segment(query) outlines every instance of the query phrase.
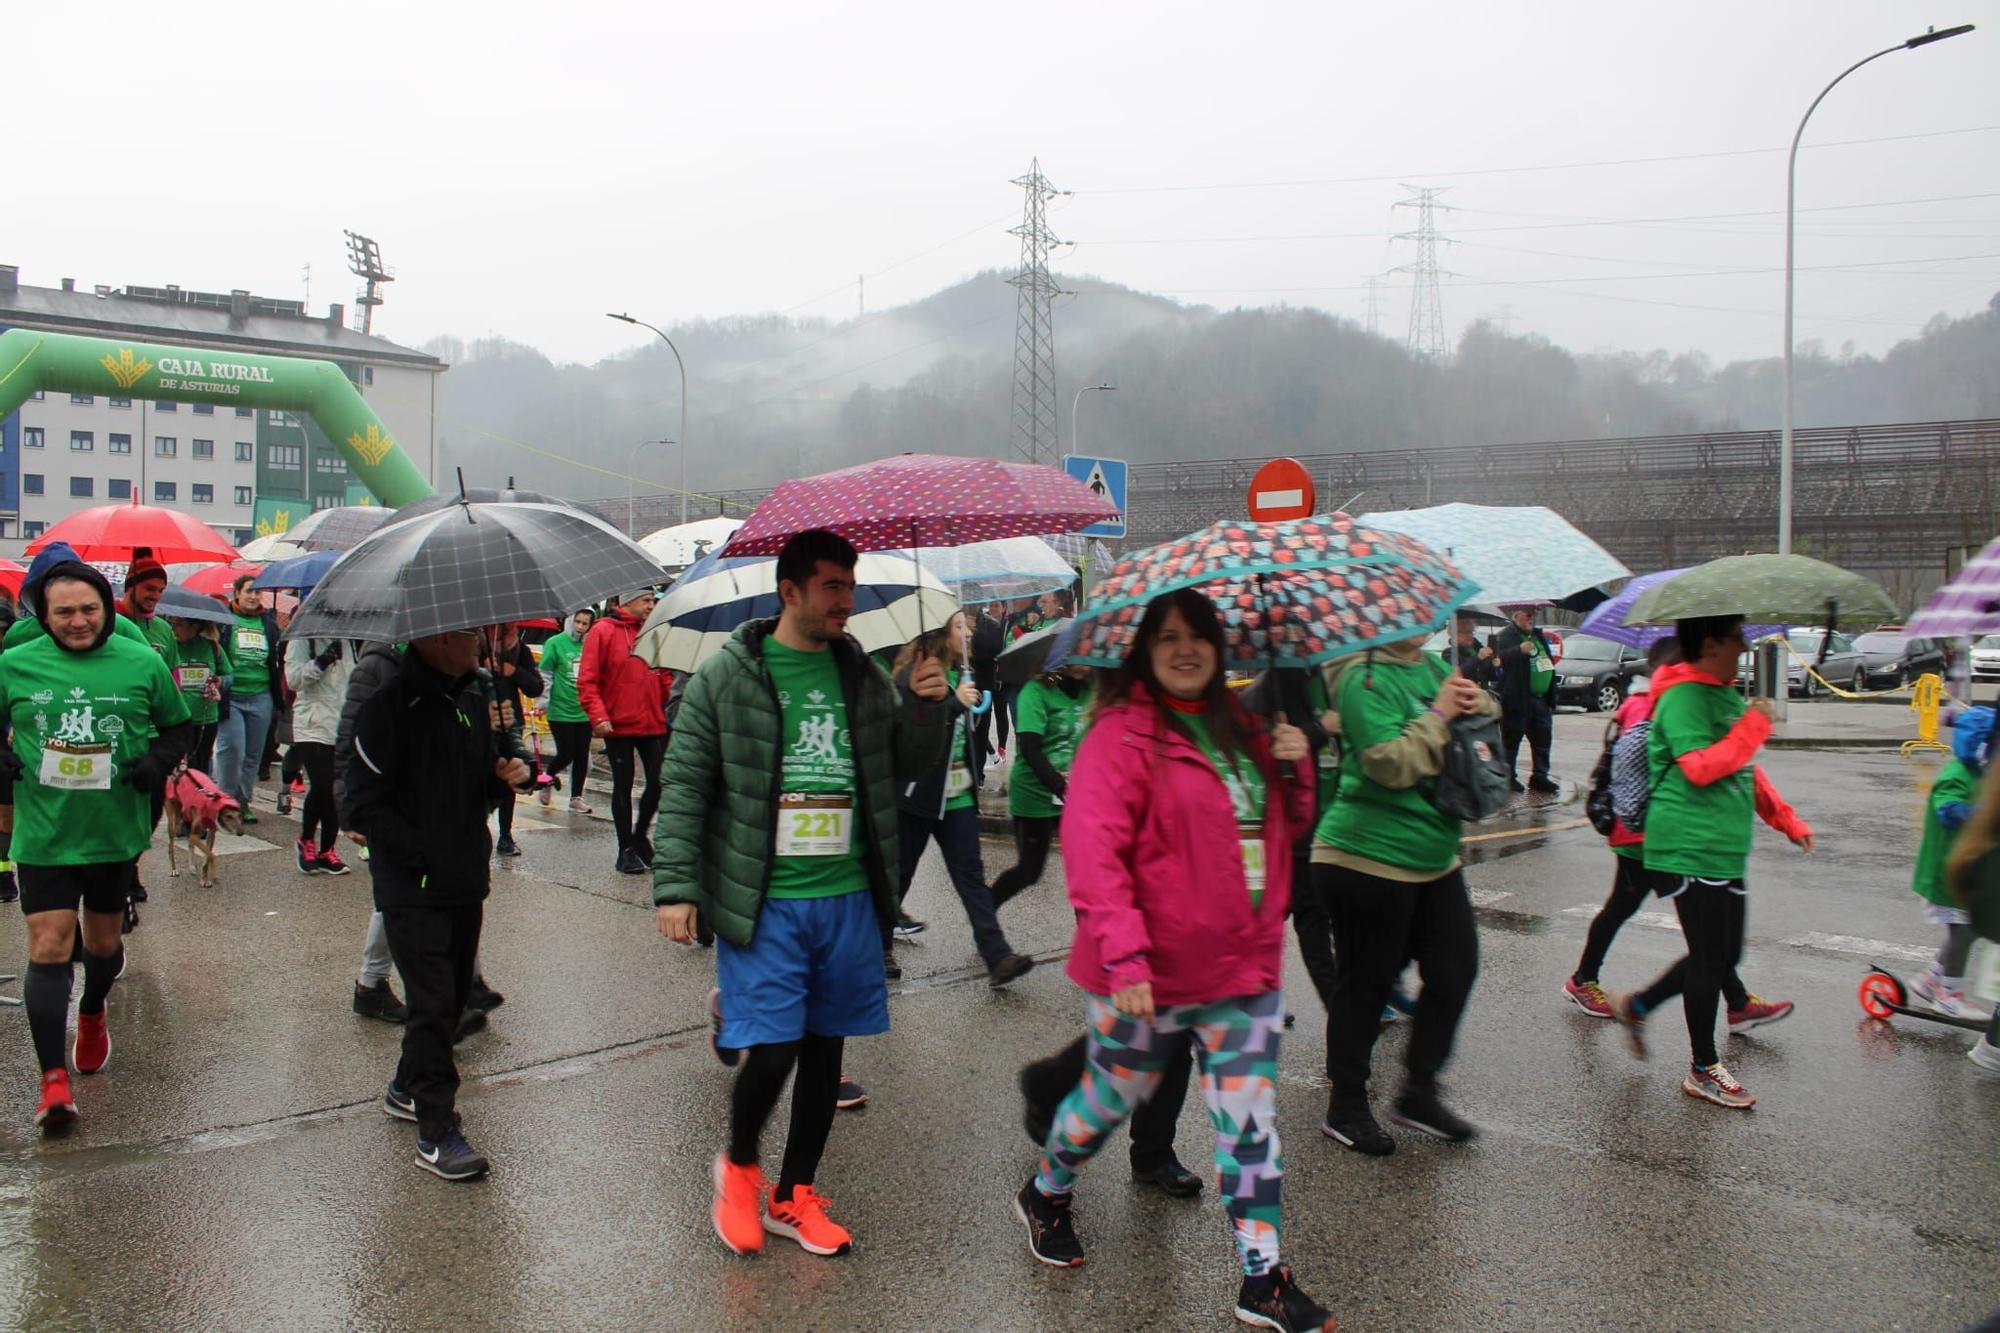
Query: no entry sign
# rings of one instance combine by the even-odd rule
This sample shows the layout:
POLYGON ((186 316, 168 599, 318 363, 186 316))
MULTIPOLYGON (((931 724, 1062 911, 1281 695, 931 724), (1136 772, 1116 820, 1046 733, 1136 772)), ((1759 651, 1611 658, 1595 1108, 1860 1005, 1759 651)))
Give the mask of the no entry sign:
POLYGON ((1249 493, 1249 517, 1256 522, 1275 522, 1304 518, 1315 514, 1316 491, 1310 474, 1302 464, 1291 458, 1279 458, 1264 464, 1254 476, 1249 493))

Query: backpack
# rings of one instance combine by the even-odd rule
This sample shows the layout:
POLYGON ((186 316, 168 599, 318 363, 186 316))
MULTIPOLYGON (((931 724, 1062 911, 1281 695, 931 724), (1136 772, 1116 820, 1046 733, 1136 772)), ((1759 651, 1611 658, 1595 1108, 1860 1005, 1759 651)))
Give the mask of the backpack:
POLYGON ((1472 823, 1493 816, 1507 803, 1511 793, 1509 771, 1503 755, 1500 718, 1476 714, 1453 719, 1449 724, 1441 771, 1433 782, 1429 799, 1439 813, 1472 823))
POLYGON ((1649 718, 1634 724, 1618 736, 1612 748, 1609 786, 1611 807, 1618 820, 1634 833, 1643 831, 1653 787, 1647 750, 1652 722, 1649 718))
POLYGON ((1611 790, 1614 747, 1621 734, 1614 719, 1607 727, 1600 754, 1593 768, 1585 804, 1585 812, 1593 828, 1601 835, 1608 837, 1615 829, 1616 819, 1611 790))

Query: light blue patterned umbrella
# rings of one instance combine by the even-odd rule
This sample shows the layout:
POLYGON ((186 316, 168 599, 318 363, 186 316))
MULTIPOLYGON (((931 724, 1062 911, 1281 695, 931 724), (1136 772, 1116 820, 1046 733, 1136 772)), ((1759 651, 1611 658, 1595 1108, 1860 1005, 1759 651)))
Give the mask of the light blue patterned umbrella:
POLYGON ((1037 536, 1022 536, 949 547, 923 547, 914 552, 898 551, 897 555, 912 555, 924 572, 950 587, 962 605, 1025 598, 1069 588, 1077 581, 1077 573, 1049 542, 1037 536))
POLYGON ((1551 509, 1540 506, 1501 507, 1454 503, 1429 508, 1362 515, 1360 521, 1369 527, 1408 534, 1452 560, 1463 574, 1479 585, 1481 603, 1502 605, 1553 602, 1609 581, 1630 576, 1631 571, 1597 543, 1551 509))

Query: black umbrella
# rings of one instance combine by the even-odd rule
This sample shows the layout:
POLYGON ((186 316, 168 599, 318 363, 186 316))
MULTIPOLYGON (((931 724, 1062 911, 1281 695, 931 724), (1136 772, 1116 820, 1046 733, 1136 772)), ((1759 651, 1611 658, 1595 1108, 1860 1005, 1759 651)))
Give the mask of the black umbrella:
POLYGON ((235 615, 215 598, 198 593, 179 584, 168 584, 162 592, 154 614, 172 619, 189 619, 224 625, 234 625, 235 615))
POLYGON ((461 488, 458 494, 437 494, 409 503, 394 510, 389 524, 399 524, 458 505, 462 501, 475 504, 520 503, 547 505, 582 513, 588 512, 567 499, 531 490, 508 488, 463 487, 461 477, 461 488))
POLYGON ((643 549, 600 520, 578 509, 531 503, 453 502, 447 507, 387 525, 358 545, 329 570, 294 616, 287 637, 405 642, 429 634, 566 614, 608 596, 657 583, 660 568, 643 549))
POLYGON ((287 530, 285 537, 307 551, 344 551, 350 549, 382 526, 400 516, 398 511, 371 505, 350 505, 318 510, 302 519, 287 530))
POLYGON ((995 660, 999 679, 1010 684, 1023 684, 1061 665, 1076 643, 1076 621, 1072 618, 1066 618, 1024 635, 1005 648, 995 660))

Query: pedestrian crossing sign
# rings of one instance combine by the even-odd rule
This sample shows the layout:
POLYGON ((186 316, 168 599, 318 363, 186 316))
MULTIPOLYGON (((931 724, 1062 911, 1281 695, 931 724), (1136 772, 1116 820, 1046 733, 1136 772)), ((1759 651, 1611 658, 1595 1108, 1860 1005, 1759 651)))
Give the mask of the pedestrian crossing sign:
POLYGON ((1126 534, 1127 465, 1126 460, 1076 455, 1063 457, 1063 467, 1068 474, 1111 502, 1119 510, 1117 518, 1097 522, 1081 530, 1081 534, 1088 537, 1123 538, 1126 534))

